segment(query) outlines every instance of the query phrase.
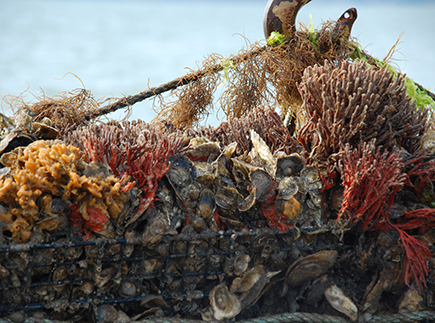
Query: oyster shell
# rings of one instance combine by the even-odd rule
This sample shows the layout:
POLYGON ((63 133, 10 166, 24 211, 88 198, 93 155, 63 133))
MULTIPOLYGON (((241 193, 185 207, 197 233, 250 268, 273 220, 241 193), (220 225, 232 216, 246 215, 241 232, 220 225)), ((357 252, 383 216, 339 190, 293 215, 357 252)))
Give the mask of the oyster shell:
POLYGON ((172 184, 179 188, 187 186, 195 175, 196 171, 194 167, 192 162, 185 156, 181 155, 176 155, 170 160, 171 166, 166 175, 172 184))
POLYGON ((272 277, 273 277, 281 272, 282 271, 276 271, 272 272, 268 271, 263 274, 248 291, 245 292, 240 295, 240 299, 242 306, 243 309, 247 308, 258 301, 265 291, 272 277))
POLYGON ((276 173, 275 175, 277 179, 280 179, 286 177, 290 177, 298 175, 304 167, 304 161, 302 157, 298 154, 294 153, 289 156, 285 156, 279 157, 278 156, 276 173))
POLYGON ((130 298, 135 297, 137 292, 137 288, 135 284, 133 282, 125 280, 123 280, 120 285, 119 288, 119 295, 124 298, 130 298))
POLYGON ((238 276, 239 276, 243 275, 246 271, 249 265, 251 258, 249 254, 238 254, 234 259, 234 274, 238 276))
POLYGON ((422 305, 423 299, 423 298, 418 290, 413 288, 410 288, 403 296, 399 304, 399 312, 409 312, 420 311, 424 309, 422 305))
POLYGON ((34 141, 42 139, 44 140, 57 139, 60 135, 58 130, 51 126, 51 122, 49 118, 45 118, 39 122, 34 121, 36 114, 27 108, 22 108, 15 116, 15 121, 0 113, 0 129, 6 130, 6 132, 2 137, 0 134, 0 155, 15 149, 17 147, 23 147, 27 146, 34 141))
POLYGON ((286 282, 290 287, 294 287, 304 283, 305 282, 318 277, 326 272, 330 268, 333 266, 338 255, 337 251, 333 250, 325 250, 299 259, 294 262, 288 269, 286 275, 286 282))
POLYGON ((230 288, 231 293, 243 293, 248 291, 258 282, 265 272, 263 266, 259 265, 247 271, 243 276, 244 277, 238 277, 234 279, 230 288))
POLYGON ((250 189, 256 189, 256 201, 262 203, 260 202, 265 202, 272 201, 275 195, 275 189, 276 184, 271 176, 265 171, 261 169, 257 169, 252 171, 250 177, 251 175, 251 182, 250 189))
POLYGON ((215 194, 215 201, 216 205, 225 210, 230 212, 233 211, 237 210, 238 208, 242 203, 244 199, 243 198, 240 194, 237 189, 224 186, 218 188, 215 194))
POLYGON ((435 152, 435 131, 431 130, 428 131, 423 134, 420 145, 420 149, 424 149, 428 150, 431 154, 434 154, 435 152))
POLYGON ((326 299, 333 308, 349 317, 351 321, 355 322, 358 317, 358 309, 351 299, 345 295, 341 289, 337 285, 333 285, 327 288, 324 294, 326 299))
POLYGON ((279 182, 278 187, 279 192, 279 196, 278 196, 280 199, 289 200, 298 192, 298 186, 297 184, 292 178, 286 177, 279 182))
POLYGON ((196 170, 196 176, 195 181, 200 184, 204 186, 209 187, 213 184, 216 177, 213 171, 212 167, 210 163, 198 161, 194 163, 194 166, 196 170))
POLYGON ((251 152, 253 156, 253 159, 261 160, 261 162, 264 166, 267 172, 272 176, 276 173, 275 172, 276 158, 272 154, 269 148, 263 139, 262 139, 252 128, 250 132, 253 148, 251 152))
POLYGON ((210 142, 207 138, 203 137, 193 138, 190 141, 189 150, 185 153, 190 159, 195 161, 198 160, 211 161, 217 158, 220 154, 220 148, 219 143, 215 142, 210 142))
POLYGON ((205 188, 205 189, 201 190, 199 201, 197 209, 197 214, 201 216, 201 217, 205 219, 209 218, 212 214, 214 210, 215 206, 214 196, 213 192, 209 189, 205 188))
MULTIPOLYGON (((220 320, 233 318, 240 313, 242 308, 239 299, 229 291, 227 286, 223 282, 213 288, 209 295, 210 303, 210 308, 213 319, 220 320)), ((203 320, 209 319, 205 313, 202 313, 203 320)))
POLYGON ((117 311, 113 305, 105 304, 103 305, 101 305, 98 309, 98 317, 100 322, 107 323, 113 323, 117 317, 118 312, 117 311))

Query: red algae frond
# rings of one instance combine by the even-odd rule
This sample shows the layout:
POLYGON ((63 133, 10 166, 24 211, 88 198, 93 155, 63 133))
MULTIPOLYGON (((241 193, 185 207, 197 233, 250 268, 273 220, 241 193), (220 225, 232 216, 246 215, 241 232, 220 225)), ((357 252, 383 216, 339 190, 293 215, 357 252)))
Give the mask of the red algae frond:
POLYGON ((183 150, 187 144, 187 140, 178 133, 172 132, 163 125, 146 123, 140 120, 132 122, 125 121, 121 123, 113 121, 108 124, 91 125, 79 128, 66 136, 66 140, 82 149, 88 161, 95 161, 107 164, 115 175, 121 177, 130 176, 135 180, 137 185, 144 193, 141 202, 144 210, 152 203, 158 186, 158 182, 166 173, 170 166, 168 159, 183 150))
POLYGON ((393 153, 387 152, 381 153, 381 148, 376 148, 373 141, 369 143, 364 143, 357 148, 352 150, 349 145, 346 145, 340 168, 342 174, 343 184, 345 188, 343 204, 338 214, 338 220, 344 220, 345 217, 353 222, 359 222, 364 229, 368 229, 375 225, 378 221, 384 221, 391 206, 395 195, 404 185, 406 178, 406 174, 402 174, 403 164, 400 158, 393 153))
POLYGON ((394 152, 385 151, 381 154, 381 147, 376 148, 373 141, 369 143, 364 143, 352 150, 349 144, 345 146, 343 157, 339 166, 343 181, 344 190, 342 206, 338 214, 337 221, 344 224, 348 223, 353 224, 357 223, 365 230, 383 231, 393 229, 398 230, 405 253, 403 278, 408 285, 411 280, 415 280, 417 284, 424 283, 428 272, 426 261, 430 258, 431 254, 425 242, 419 240, 404 231, 408 229, 425 228, 432 226, 435 219, 433 210, 429 211, 419 210, 405 213, 405 218, 396 223, 392 223, 388 215, 397 192, 403 188, 407 179, 407 174, 401 172, 404 167, 400 157, 394 152))
POLYGON ((435 159, 428 159, 429 155, 427 151, 423 150, 405 162, 405 166, 408 166, 409 170, 407 172, 408 177, 406 184, 408 187, 413 188, 419 198, 426 190, 429 195, 433 195, 431 184, 435 181, 435 159), (430 190, 429 192, 428 187, 430 190))

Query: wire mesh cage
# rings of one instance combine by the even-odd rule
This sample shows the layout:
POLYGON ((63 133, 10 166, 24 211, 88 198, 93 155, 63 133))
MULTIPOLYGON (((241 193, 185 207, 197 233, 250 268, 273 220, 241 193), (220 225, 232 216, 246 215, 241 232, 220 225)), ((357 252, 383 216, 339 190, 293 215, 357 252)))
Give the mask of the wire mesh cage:
MULTIPOLYGON (((160 311, 159 315, 172 315, 177 314, 194 316, 208 305, 209 293, 218 283, 241 275, 250 259, 261 264, 275 252, 285 256, 293 251, 289 243, 297 232, 282 233, 265 230, 247 230, 239 232, 224 232, 213 235, 209 234, 193 236, 181 235, 166 237, 165 242, 156 248, 150 249, 143 245, 140 239, 100 239, 83 242, 74 242, 61 235, 50 237, 52 243, 38 244, 21 244, 0 247, 1 270, 0 311, 2 315, 15 311, 24 311, 26 315, 39 310, 44 310, 52 316, 64 319, 71 319, 104 304, 116 304, 131 316, 160 311)), ((310 253, 315 252, 318 248, 310 248, 310 253)))

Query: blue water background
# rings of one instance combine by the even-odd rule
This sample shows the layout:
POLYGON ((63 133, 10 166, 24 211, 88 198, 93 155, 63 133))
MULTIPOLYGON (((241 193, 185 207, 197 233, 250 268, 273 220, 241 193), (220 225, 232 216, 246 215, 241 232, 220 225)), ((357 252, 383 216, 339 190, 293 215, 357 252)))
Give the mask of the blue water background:
MULTIPOLYGON (((251 42, 264 41, 262 22, 266 0, 236 1, 167 1, 126 1, 23 0, 0 0, 0 96, 17 95, 27 90, 26 99, 30 100, 44 93, 48 96, 82 87, 81 81, 92 92, 95 98, 116 97, 136 93, 186 74, 185 68, 196 68, 207 54, 216 53, 226 56, 237 53, 246 43, 246 38, 251 42)), ((358 8, 358 18, 353 27, 353 34, 367 52, 379 58, 383 58, 403 32, 398 50, 394 56, 396 65, 406 74, 421 84, 435 90, 435 1, 411 1, 313 0, 300 11, 297 19, 308 26, 311 13, 316 27, 325 20, 336 19, 349 7, 358 8)), ((131 118, 151 121, 155 116, 151 99, 133 106, 131 118)), ((213 114, 203 123, 215 125, 223 118, 223 113, 213 114)), ((123 112, 111 114, 112 119, 122 117, 123 112)))

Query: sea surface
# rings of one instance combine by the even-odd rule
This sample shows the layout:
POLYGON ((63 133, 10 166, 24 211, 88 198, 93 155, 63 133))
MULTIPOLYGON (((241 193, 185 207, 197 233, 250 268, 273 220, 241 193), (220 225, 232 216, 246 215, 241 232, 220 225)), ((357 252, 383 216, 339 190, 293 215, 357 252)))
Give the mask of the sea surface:
MULTIPOLYGON (((263 26, 263 13, 267 0, 233 1, 218 0, 214 1, 161 0, 157 1, 124 0, 0 0, 0 97, 23 95, 25 100, 32 100, 43 95, 52 96, 58 93, 84 87, 92 92, 96 99, 132 95, 186 74, 186 68, 195 69, 208 54, 216 53, 226 56, 236 53, 249 42, 264 41, 263 26)), ((384 58, 401 35, 401 42, 397 47, 394 64, 411 78, 428 88, 435 90, 435 1, 411 1, 313 0, 299 12, 298 21, 308 25, 311 13, 315 27, 319 26, 321 22, 337 18, 350 7, 357 7, 358 18, 354 25, 352 34, 367 52, 378 58, 384 58)), ((153 108, 153 100, 147 100, 132 107, 130 119, 152 120, 156 114, 153 108)), ((203 123, 216 125, 223 119, 223 112, 213 114, 203 123)), ((115 112, 110 118, 122 118, 126 112, 115 112)))

